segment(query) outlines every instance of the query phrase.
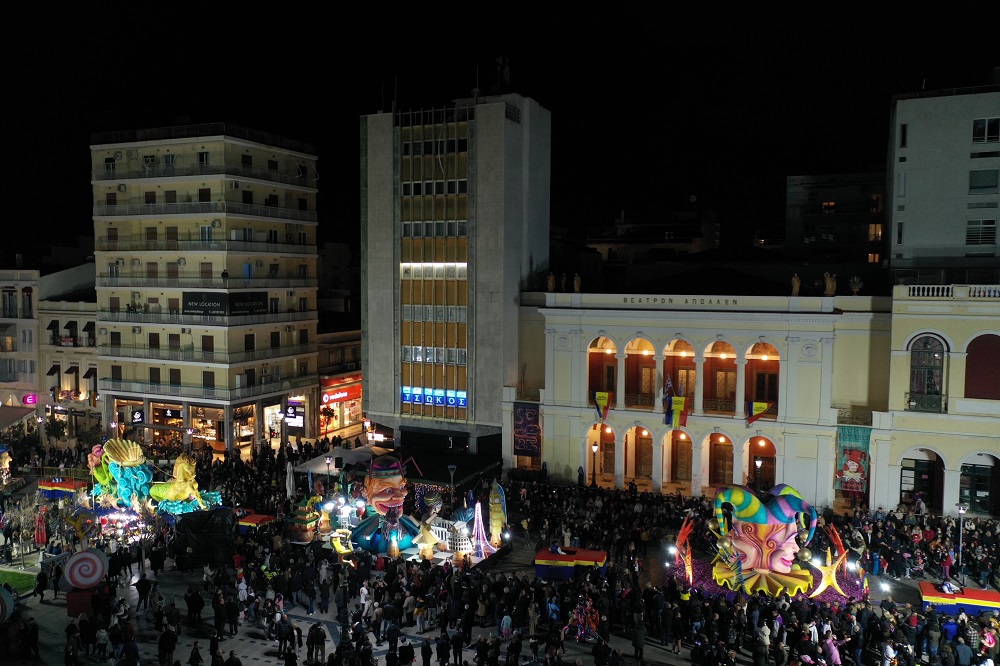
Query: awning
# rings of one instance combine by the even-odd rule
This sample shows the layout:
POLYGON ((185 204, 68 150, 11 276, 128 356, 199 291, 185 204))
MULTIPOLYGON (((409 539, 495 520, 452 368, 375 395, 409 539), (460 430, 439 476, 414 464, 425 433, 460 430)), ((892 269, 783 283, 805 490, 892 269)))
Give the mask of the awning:
POLYGON ((58 320, 52 320, 49 325, 48 325, 46 330, 55 331, 59 331, 60 327, 58 320))
POLYGON ((69 330, 76 330, 77 328, 77 322, 74 320, 70 320, 72 321, 68 321, 65 325, 65 328, 69 330))
POLYGON ((92 367, 84 373, 83 378, 86 379, 91 379, 97 376, 97 369, 92 367))
POLYGON ((65 372, 67 374, 77 374, 79 371, 79 367, 77 366, 69 366, 65 372))
POLYGON ((95 322, 91 321, 88 321, 84 326, 82 330, 85 332, 93 333, 95 330, 95 322))
POLYGON ((60 373, 60 365, 56 364, 57 365, 53 365, 47 373, 47 376, 52 376, 60 373))
POLYGON ((34 417, 35 413, 35 409, 29 408, 0 405, 0 430, 3 430, 14 424, 25 419, 30 416, 34 417))

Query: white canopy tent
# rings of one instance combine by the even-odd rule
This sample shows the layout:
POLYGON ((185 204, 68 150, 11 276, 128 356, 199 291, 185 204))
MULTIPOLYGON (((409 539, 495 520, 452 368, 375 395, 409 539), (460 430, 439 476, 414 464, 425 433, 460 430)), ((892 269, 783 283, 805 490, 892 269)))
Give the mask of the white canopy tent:
POLYGON ((331 474, 339 474, 340 470, 335 464, 337 458, 341 458, 344 464, 368 463, 374 457, 386 454, 393 453, 391 449, 368 445, 358 448, 336 448, 332 450, 295 467, 295 472, 306 473, 310 471, 315 475, 325 475, 327 471, 326 459, 327 455, 332 458, 329 470, 331 474))

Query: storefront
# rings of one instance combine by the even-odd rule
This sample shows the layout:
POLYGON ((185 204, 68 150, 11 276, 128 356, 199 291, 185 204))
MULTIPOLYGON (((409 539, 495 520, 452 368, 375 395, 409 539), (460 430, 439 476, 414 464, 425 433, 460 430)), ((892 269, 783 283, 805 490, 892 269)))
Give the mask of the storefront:
POLYGON ((145 412, 144 401, 138 399, 116 398, 114 405, 115 422, 117 426, 117 432, 112 433, 115 437, 138 440, 144 437, 144 429, 147 422, 147 416, 145 412))
POLYGON ((226 429, 224 425, 225 414, 222 408, 192 405, 191 410, 192 443, 197 447, 199 443, 207 444, 216 450, 224 450, 226 446, 226 429))
POLYGON ((359 424, 363 421, 362 405, 362 386, 360 377, 329 384, 324 384, 320 398, 322 403, 319 412, 319 436, 334 434, 349 426, 359 424))

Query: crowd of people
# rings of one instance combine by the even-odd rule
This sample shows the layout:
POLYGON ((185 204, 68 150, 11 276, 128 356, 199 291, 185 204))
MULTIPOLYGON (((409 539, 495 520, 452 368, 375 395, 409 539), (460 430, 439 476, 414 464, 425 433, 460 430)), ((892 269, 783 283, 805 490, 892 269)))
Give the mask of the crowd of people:
MULTIPOLYGON (((625 490, 507 481, 505 489, 515 537, 539 551, 548 547, 601 549, 609 554, 606 568, 581 571, 570 581, 550 581, 527 574, 501 574, 447 560, 442 566, 374 556, 360 549, 347 564, 317 540, 303 547, 284 540, 280 521, 235 537, 233 560, 217 567, 203 566, 181 548, 174 526, 159 523, 145 539, 122 543, 111 537, 97 541, 111 560, 107 579, 93 591, 91 610, 67 626, 66 664, 77 663, 80 657, 112 655, 129 665, 138 663, 139 626, 153 622, 160 666, 180 663, 237 666, 241 661, 225 642, 253 627, 273 642, 284 664, 298 664, 303 652, 307 663, 374 666, 376 651, 387 666, 464 664, 471 659, 479 666, 532 662, 561 666, 566 658, 566 641, 587 642, 598 666, 617 666, 625 657, 610 644, 612 632, 625 635, 633 645, 632 659, 643 660, 648 643, 677 654, 686 652, 696 666, 734 665, 741 653, 757 666, 842 665, 876 661, 882 666, 914 666, 922 657, 945 666, 974 666, 996 657, 996 620, 920 612, 888 600, 874 607, 867 598, 847 599, 840 605, 796 598, 709 592, 673 576, 670 569, 644 570, 648 562, 661 562, 685 517, 696 521, 692 545, 700 557, 710 557, 715 541, 705 524, 714 517, 712 498, 638 492, 633 485, 625 490), (159 582, 171 566, 197 580, 180 599, 163 595, 159 582), (199 640, 189 654, 175 654, 181 634, 209 637, 204 647, 199 640), (339 622, 337 643, 315 616, 339 622), (138 603, 129 604, 126 586, 134 587, 138 603)), ((821 512, 820 524, 836 525, 855 562, 875 576, 964 576, 986 586, 997 569, 997 521, 966 518, 961 535, 966 567, 960 572, 953 564, 959 537, 956 520, 901 509, 894 511, 821 512)), ((220 491, 227 506, 241 506, 278 517, 290 515, 297 499, 313 491, 302 478, 290 497, 285 483, 287 467, 323 454, 335 441, 272 449, 265 444, 250 458, 199 456, 198 487, 220 491)), ((34 597, 57 593, 60 571, 54 565, 39 572, 34 597)), ((22 644, 37 655, 37 627, 25 618, 20 627, 22 644)), ((827 531, 817 529, 811 549, 832 547, 827 531)))

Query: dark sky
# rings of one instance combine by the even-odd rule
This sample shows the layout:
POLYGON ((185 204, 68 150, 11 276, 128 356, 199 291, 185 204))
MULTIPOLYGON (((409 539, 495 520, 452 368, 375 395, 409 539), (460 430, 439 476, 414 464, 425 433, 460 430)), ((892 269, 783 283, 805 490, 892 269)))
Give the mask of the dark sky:
POLYGON ((904 48, 875 29, 830 41, 799 37, 794 44, 755 37, 618 35, 611 44, 600 38, 562 46, 560 34, 531 48, 492 43, 463 55, 444 47, 407 50, 368 44, 363 52, 352 47, 342 27, 269 46, 253 34, 221 41, 172 38, 168 31, 142 35, 110 23, 86 39, 75 34, 76 51, 59 44, 38 50, 9 71, 7 123, 16 161, 6 173, 14 182, 8 200, 14 207, 9 245, 26 251, 39 246, 38 229, 52 230, 44 239, 92 233, 89 146, 90 132, 163 126, 180 122, 231 122, 315 143, 320 157, 321 239, 358 239, 358 115, 390 108, 394 96, 400 110, 441 106, 478 86, 487 95, 496 85, 496 56, 509 58, 511 91, 533 97, 553 113, 552 225, 575 228, 608 224, 624 209, 630 218, 652 221, 696 195, 703 204, 718 209, 724 224, 724 240, 752 236, 754 228, 782 226, 786 175, 859 171, 884 165, 890 97, 893 93, 988 83, 999 58, 993 45, 957 53, 915 43, 904 48))

